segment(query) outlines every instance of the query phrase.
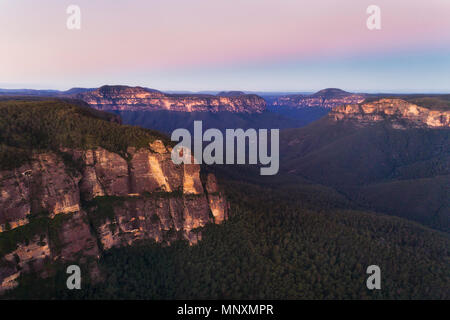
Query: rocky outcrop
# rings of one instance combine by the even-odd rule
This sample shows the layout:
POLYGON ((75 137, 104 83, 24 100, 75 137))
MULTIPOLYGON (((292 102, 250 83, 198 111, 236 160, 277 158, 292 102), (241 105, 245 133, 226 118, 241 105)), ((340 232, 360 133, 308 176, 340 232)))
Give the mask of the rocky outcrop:
POLYGON ((92 107, 99 110, 145 111, 156 111, 161 110, 191 112, 220 112, 225 111, 239 113, 262 113, 266 108, 266 103, 264 99, 254 94, 244 94, 240 92, 223 92, 216 96, 204 94, 167 94, 156 90, 139 87, 115 86, 104 86, 97 89, 89 90, 72 94, 68 94, 67 96, 85 101, 92 107))
POLYGON ((222 223, 227 217, 227 207, 225 198, 213 175, 207 175, 204 182, 201 178, 199 165, 175 165, 170 158, 170 148, 157 139, 146 148, 128 148, 126 157, 101 148, 84 150, 78 149, 62 149, 60 154, 52 153, 36 154, 31 162, 13 170, 0 172, 0 291, 16 286, 20 274, 33 270, 42 276, 47 276, 46 262, 58 261, 65 262, 73 261, 82 264, 99 258, 102 251, 119 246, 130 245, 139 240, 152 239, 158 242, 169 244, 175 239, 184 239, 195 245, 202 237, 198 229, 209 223, 222 223))
POLYGON ((227 219, 227 212, 226 207, 227 205, 223 196, 217 183, 216 177, 212 174, 208 174, 207 178, 206 187, 207 192, 208 196, 209 205, 212 213, 214 217, 215 223, 219 224, 223 222, 223 221, 227 219))
POLYGON ((0 171, 0 231, 3 231, 16 228, 28 223, 28 217, 32 214, 37 214, 44 211, 53 216, 62 213, 76 212, 80 210, 80 205, 79 201, 80 197, 78 185, 82 175, 78 172, 70 172, 62 160, 55 154, 50 153, 46 154, 38 154, 32 162, 10 171, 0 171))
MULTIPOLYGON (((47 236, 41 237, 37 234, 30 243, 19 243, 15 250, 5 255, 0 262, 0 294, 5 290, 11 289, 17 286, 19 276, 23 273, 40 270, 42 271, 45 261, 50 259, 50 249, 47 236)), ((41 276, 45 276, 45 273, 41 272, 41 276)))
POLYGON ((363 126, 383 121, 387 121, 395 128, 399 129, 415 127, 442 128, 446 128, 450 127, 450 110, 435 110, 419 106, 400 99, 381 99, 374 102, 359 104, 348 104, 337 107, 328 114, 328 117, 335 121, 343 121, 347 120, 363 126))
MULTIPOLYGON (((197 197, 178 196, 162 194, 154 197, 139 197, 116 204, 113 208, 113 214, 111 218, 107 218, 103 221, 99 221, 97 226, 96 226, 103 249, 109 249, 117 246, 130 245, 138 240, 153 239, 158 242, 164 242, 168 243, 180 237, 188 240, 191 244, 195 244, 199 239, 199 233, 193 231, 196 229, 204 226, 212 221, 209 213, 210 209, 209 205, 205 196, 201 195, 197 197)), ((94 208, 92 215, 96 213, 94 208)))
POLYGON ((289 95, 281 96, 275 100, 272 104, 273 106, 294 108, 315 107, 329 108, 330 109, 340 105, 346 104, 361 103, 367 97, 363 94, 356 94, 350 93, 339 89, 331 88, 329 89, 325 89, 311 95, 289 95))

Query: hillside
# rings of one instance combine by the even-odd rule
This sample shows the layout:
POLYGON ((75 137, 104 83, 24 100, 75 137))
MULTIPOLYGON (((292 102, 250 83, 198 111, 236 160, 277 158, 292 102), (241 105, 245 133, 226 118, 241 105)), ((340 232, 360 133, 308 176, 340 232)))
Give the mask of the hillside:
MULTIPOLYGON (((384 98, 371 102, 365 102, 361 104, 346 104, 336 107, 330 112, 329 117, 337 121, 351 121, 357 125, 364 126, 379 122, 389 123, 393 127, 397 129, 418 128, 450 128, 450 108, 446 109, 439 105, 435 105, 430 103, 425 107, 400 99, 390 99, 384 98)), ((419 99, 419 102, 423 101, 419 99)))
POLYGON ((227 217, 227 203, 214 175, 201 175, 199 165, 175 165, 171 159, 171 145, 164 136, 153 131, 118 124, 116 116, 94 110, 70 101, 41 99, 35 100, 26 98, 0 101, 0 140, 1 144, 0 171, 0 292, 13 288, 28 274, 45 278, 54 274, 55 267, 60 264, 75 263, 88 268, 91 279, 99 281, 103 278, 97 262, 104 252, 115 247, 131 245, 141 240, 150 239, 166 245, 178 239, 184 239, 193 245, 202 239, 198 229, 210 223, 222 223, 227 217))
MULTIPOLYGON (((69 291, 64 286, 65 273, 63 268, 53 281, 45 281, 28 277, 22 286, 10 294, 9 298, 32 298, 38 295, 44 298, 83 299, 430 299, 448 299, 450 280, 448 273, 450 240, 448 236, 403 219, 356 210, 348 210, 344 198, 320 186, 305 185, 292 188, 285 187, 267 188, 252 184, 233 179, 226 179, 222 173, 217 172, 219 179, 225 182, 225 189, 231 204, 230 219, 220 226, 211 225, 204 228, 202 241, 196 247, 179 242, 166 247, 147 241, 135 246, 113 249, 107 252, 100 261, 100 267, 109 281, 102 283, 89 283, 80 291, 69 291), (372 264, 380 265, 382 272, 382 290, 369 291, 366 287, 366 267, 372 264), (38 291, 29 291, 30 286, 38 291)), ((237 168, 220 168, 226 171, 233 171, 237 168)))
POLYGON ((129 126, 120 125, 120 118, 112 114, 96 111, 83 102, 52 98, 1 98, 0 103, 0 169, 17 167, 30 157, 33 151, 58 151, 61 147, 74 148, 81 148, 102 147, 110 151, 126 156, 128 147, 140 147, 147 146, 149 142, 159 139, 166 143, 170 142, 167 137, 155 131, 129 126))
POLYGON ((338 189, 352 199, 370 208, 411 219, 445 231, 450 231, 449 192, 448 185, 450 170, 450 149, 448 117, 448 111, 424 108, 397 100, 386 99, 359 105, 345 105, 337 108, 320 120, 304 128, 288 130, 282 134, 281 166, 283 171, 338 189))
POLYGON ((372 95, 368 95, 366 102, 369 102, 379 100, 380 98, 393 99, 400 99, 420 106, 426 108, 443 111, 450 109, 450 94, 411 94, 407 95, 401 94, 394 95, 390 94, 374 94, 372 95))
POLYGON ((282 109, 285 108, 325 108, 329 109, 343 104, 360 103, 366 98, 366 94, 357 94, 351 93, 335 88, 328 88, 309 95, 284 95, 279 97, 272 102, 271 105, 282 109))

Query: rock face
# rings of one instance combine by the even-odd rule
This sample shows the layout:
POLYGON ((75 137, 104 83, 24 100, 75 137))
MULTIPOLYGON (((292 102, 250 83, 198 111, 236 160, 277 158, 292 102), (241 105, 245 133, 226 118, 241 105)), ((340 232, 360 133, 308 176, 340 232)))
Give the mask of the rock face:
POLYGON ((71 94, 67 96, 85 101, 92 107, 101 110, 143 111, 153 111, 162 110, 192 112, 220 112, 225 111, 239 113, 262 113, 266 108, 266 103, 264 99, 254 94, 244 94, 241 92, 224 92, 217 95, 218 96, 203 94, 166 94, 156 90, 139 87, 115 86, 104 86, 97 89, 71 94))
POLYGON ((0 171, 0 291, 15 287, 20 274, 32 270, 46 276, 45 262, 58 261, 74 261, 80 263, 97 260, 103 251, 117 246, 132 245, 136 240, 150 239, 167 244, 176 239, 185 239, 194 245, 202 236, 196 229, 211 223, 222 223, 227 217, 227 204, 214 176, 210 174, 201 180, 199 165, 175 165, 170 158, 170 147, 166 147, 159 139, 144 149, 128 148, 128 159, 101 148, 85 150, 63 149, 64 159, 58 154, 52 153, 36 154, 31 162, 13 170, 0 171))
POLYGON ((328 116, 335 121, 343 121, 347 120, 352 121, 360 125, 366 125, 382 121, 388 121, 395 128, 400 129, 410 127, 445 128, 450 126, 450 110, 435 110, 418 106, 400 99, 381 99, 375 102, 359 104, 348 104, 337 107, 330 112, 328 116))
POLYGON ((312 107, 333 108, 340 105, 347 104, 360 103, 365 100, 365 95, 361 94, 354 94, 338 89, 332 88, 328 88, 330 89, 325 89, 311 95, 288 95, 282 96, 276 99, 272 104, 274 106, 296 108, 312 107))
POLYGON ((67 173, 64 162, 54 154, 38 154, 32 163, 27 164, 12 171, 4 171, 0 172, 0 231, 16 228, 28 223, 28 218, 31 213, 39 213, 45 211, 51 216, 61 213, 75 212, 80 210, 78 183, 82 176, 78 173, 67 173))

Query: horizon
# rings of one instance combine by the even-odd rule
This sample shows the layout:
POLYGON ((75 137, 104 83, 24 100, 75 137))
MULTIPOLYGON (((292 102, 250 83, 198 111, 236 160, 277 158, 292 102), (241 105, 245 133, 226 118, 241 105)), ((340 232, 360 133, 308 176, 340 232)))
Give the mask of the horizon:
POLYGON ((286 90, 261 90, 229 89, 222 89, 200 90, 196 91, 188 90, 183 90, 163 89, 141 85, 113 84, 105 84, 94 87, 89 87, 76 86, 59 89, 48 87, 38 88, 40 87, 30 87, 0 86, 0 90, 17 91, 24 90, 47 91, 65 92, 74 89, 97 89, 104 86, 115 86, 138 87, 155 90, 165 93, 172 94, 182 93, 191 94, 216 94, 223 91, 224 92, 239 91, 249 94, 257 94, 266 95, 275 94, 273 95, 281 94, 292 95, 299 94, 310 95, 326 89, 339 89, 350 93, 361 94, 371 94, 375 95, 380 94, 397 94, 401 95, 404 94, 419 95, 423 94, 438 95, 445 95, 450 94, 450 90, 446 91, 422 90, 414 91, 416 90, 390 90, 388 89, 379 91, 369 90, 364 91, 360 90, 345 89, 338 87, 325 87, 313 90, 300 90, 296 91, 286 90))
POLYGON ((220 1, 212 3, 206 0, 183 1, 179 0, 149 2, 140 0, 124 3, 114 3, 104 0, 93 1, 81 0, 76 1, 81 13, 80 30, 69 30, 66 24, 69 1, 41 0, 38 11, 31 0, 15 1, 7 0, 0 3, 0 37, 5 40, 0 43, 0 87, 66 90, 73 87, 98 87, 108 82, 155 88, 162 91, 215 91, 232 90, 262 92, 314 92, 324 88, 335 87, 351 92, 384 93, 438 93, 450 91, 450 22, 450 2, 444 0, 416 1, 377 1, 381 14, 381 30, 369 30, 365 24, 369 16, 366 11, 371 1, 350 0, 338 5, 334 0, 325 0, 318 2, 279 0, 220 1))

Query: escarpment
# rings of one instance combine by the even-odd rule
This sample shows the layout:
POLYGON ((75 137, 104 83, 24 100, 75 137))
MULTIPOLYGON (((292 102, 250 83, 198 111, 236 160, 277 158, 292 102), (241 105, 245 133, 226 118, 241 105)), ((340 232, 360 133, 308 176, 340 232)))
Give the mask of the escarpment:
POLYGON ((282 107, 298 108, 313 107, 318 107, 330 109, 340 105, 347 104, 360 103, 364 101, 367 95, 361 94, 356 94, 347 92, 339 89, 333 88, 329 88, 317 92, 313 94, 309 95, 303 95, 299 94, 295 95, 286 95, 278 97, 272 104, 273 106, 282 107))
POLYGON ((89 90, 67 95, 73 98, 79 99, 84 101, 94 108, 100 110, 142 111, 157 111, 161 110, 189 112, 224 112, 222 111, 237 113, 262 113, 266 108, 266 103, 264 99, 254 94, 246 94, 238 92, 222 92, 217 95, 201 94, 167 94, 156 90, 139 87, 115 86, 104 86, 97 89, 89 90))
POLYGON ((434 109, 419 106, 401 99, 381 99, 377 101, 359 104, 347 104, 334 108, 327 116, 334 121, 350 121, 362 126, 384 121, 391 124, 395 129, 401 129, 414 127, 421 128, 446 128, 450 127, 450 110, 434 109))
POLYGON ((35 153, 30 161, 14 169, 0 171, 0 291, 15 287, 20 280, 19 276, 32 270, 44 277, 48 275, 46 265, 55 262, 74 261, 78 263, 95 262, 104 250, 119 246, 131 245, 139 240, 152 239, 157 242, 169 244, 176 239, 184 239, 194 244, 202 238, 197 229, 211 223, 220 223, 227 218, 227 204, 214 176, 210 174, 201 179, 200 165, 174 165, 170 155, 171 149, 160 140, 156 140, 144 148, 128 147, 126 157, 99 147, 86 149, 76 148, 63 148, 58 152, 35 153))

